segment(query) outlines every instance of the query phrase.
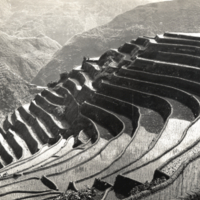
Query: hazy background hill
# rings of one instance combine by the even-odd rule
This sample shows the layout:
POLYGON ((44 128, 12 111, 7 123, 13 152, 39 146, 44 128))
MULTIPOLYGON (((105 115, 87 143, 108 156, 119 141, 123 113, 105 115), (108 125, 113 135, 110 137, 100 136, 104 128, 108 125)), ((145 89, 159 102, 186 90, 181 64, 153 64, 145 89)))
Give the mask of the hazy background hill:
MULTIPOLYGON (((39 34, 43 34, 48 36, 57 41, 62 45, 70 38, 76 34, 93 28, 104 24, 112 20, 116 16, 139 5, 157 1, 159 0, 109 0, 111 1, 105 0, 42 0, 7 0, 7 6, 0 5, 2 7, 8 8, 10 14, 5 18, 5 22, 1 29, 11 35, 13 35, 25 37, 36 36, 39 34)), ((6 0, 1 0, 5 4, 6 0)))
POLYGON ((28 81, 31 81, 32 79, 37 73, 51 58, 54 53, 61 48, 60 44, 50 38, 46 36, 30 37, 23 38, 14 36, 10 36, 5 33, 0 31, 0 63, 5 64, 9 70, 15 73, 23 78, 28 81))
POLYGON ((71 70, 76 65, 81 63, 83 56, 98 56, 110 48, 116 48, 126 41, 136 38, 141 35, 153 35, 167 31, 182 32, 200 32, 200 15, 199 17, 200 4, 200 0, 173 0, 175 1, 170 1, 155 3, 139 6, 116 17, 109 23, 77 35, 72 38, 55 54, 53 59, 43 68, 40 71, 34 79, 33 82, 44 86, 47 82, 58 79, 59 73, 71 70))

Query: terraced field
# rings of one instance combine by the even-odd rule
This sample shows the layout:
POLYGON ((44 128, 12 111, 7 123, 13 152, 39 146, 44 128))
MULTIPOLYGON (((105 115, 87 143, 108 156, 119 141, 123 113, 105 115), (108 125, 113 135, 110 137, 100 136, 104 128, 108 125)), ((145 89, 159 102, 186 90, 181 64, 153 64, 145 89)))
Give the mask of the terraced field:
POLYGON ((93 191, 92 199, 164 199, 168 200, 182 196, 194 188, 199 187, 200 183, 198 179, 200 155, 200 68, 200 35, 177 33, 165 33, 154 37, 140 37, 124 44, 117 49, 110 49, 98 58, 85 60, 70 72, 61 74, 59 81, 51 83, 29 103, 18 108, 2 122, 0 129, 0 199, 59 199, 60 194, 80 194, 84 189, 93 191))

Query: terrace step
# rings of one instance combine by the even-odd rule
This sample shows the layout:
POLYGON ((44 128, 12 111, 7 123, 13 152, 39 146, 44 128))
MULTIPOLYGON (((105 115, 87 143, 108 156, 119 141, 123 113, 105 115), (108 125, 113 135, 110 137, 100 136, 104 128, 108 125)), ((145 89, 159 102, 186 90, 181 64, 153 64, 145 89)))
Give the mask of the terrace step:
POLYGON ((99 73, 100 73, 101 68, 98 64, 92 63, 91 63, 87 61, 87 62, 84 63, 82 67, 83 71, 88 73, 89 77, 93 79, 94 79, 95 76, 99 73))
POLYGON ((197 33, 192 33, 188 34, 182 33, 170 32, 166 32, 165 31, 164 36, 169 37, 180 38, 194 40, 200 41, 200 35, 197 33))
POLYGON ((195 46, 199 47, 200 45, 200 41, 194 40, 187 38, 189 39, 183 38, 178 38, 170 37, 163 35, 165 36, 161 35, 157 35, 156 37, 156 41, 161 43, 165 43, 180 44, 194 46, 195 46))
POLYGON ((125 58, 125 55, 119 52, 118 49, 111 49, 105 52, 105 53, 100 56, 102 57, 100 57, 98 62, 99 66, 101 66, 106 65, 104 64, 108 61, 110 61, 114 63, 112 64, 120 62, 122 58, 125 58))
POLYGON ((75 86, 76 86, 77 90, 81 90, 82 86, 80 82, 79 83, 78 79, 74 78, 68 78, 68 80, 72 80, 70 81, 74 82, 75 86))
POLYGON ((144 37, 139 36, 136 40, 132 40, 131 43, 141 46, 142 48, 146 47, 149 43, 149 39, 144 37))
MULTIPOLYGON (((81 187, 83 187, 83 184, 91 185, 92 180, 91 177, 95 177, 102 173, 102 172, 106 171, 107 167, 111 165, 121 154, 130 142, 132 139, 133 134, 136 129, 138 125, 139 112, 137 108, 132 105, 125 102, 121 102, 116 99, 99 94, 95 94, 93 98, 94 102, 92 103, 101 107, 102 107, 115 115, 122 121, 127 125, 123 131, 123 134, 111 142, 110 143, 108 147, 101 153, 100 158, 98 155, 99 162, 100 162, 102 158, 103 163, 100 165, 99 163, 98 170, 94 168, 89 177, 89 171, 86 178, 82 178, 82 180, 77 180, 77 184, 81 187), (114 151, 112 155, 109 155, 110 149, 113 146, 117 145, 117 150, 114 151), (117 105, 120 109, 116 112, 116 107, 117 105), (106 162, 107 158, 111 158, 109 159, 111 160, 106 162), (126 111, 129 111, 132 110, 132 113, 126 111), (127 137, 127 133, 128 135, 130 137, 127 137)), ((87 163, 88 166, 92 165, 92 161, 87 163)))
POLYGON ((52 90, 46 89, 42 91, 41 94, 43 97, 44 97, 50 102, 57 105, 64 105, 64 100, 66 99, 62 98, 64 97, 58 94, 54 91, 52 90))
POLYGON ((26 131, 26 133, 22 133, 22 130, 19 130, 18 134, 22 136, 23 137, 28 137, 28 140, 32 140, 31 142, 32 144, 36 143, 35 144, 38 148, 39 150, 42 146, 42 143, 40 139, 35 132, 32 127, 31 125, 30 127, 22 117, 20 114, 21 113, 17 110, 15 110, 12 116, 13 116, 15 123, 19 123, 20 121, 21 125, 24 125, 24 131, 26 131))
POLYGON ((5 137, 6 131, 4 129, 2 124, 0 124, 0 136, 1 134, 4 138, 5 137))
MULTIPOLYGON (((199 146, 200 136, 197 130, 198 130, 199 122, 199 118, 198 120, 194 122, 197 122, 192 124, 185 130, 187 131, 184 137, 179 141, 178 145, 174 148, 167 151, 166 154, 161 157, 158 157, 158 160, 153 160, 153 157, 150 163, 144 167, 133 172, 132 171, 132 176, 135 176, 139 174, 144 174, 145 170, 150 169, 154 167, 158 167, 160 164, 159 170, 163 171, 165 174, 172 175, 172 173, 178 169, 182 163, 183 162, 185 162, 185 158, 187 161, 187 157, 189 159, 197 154, 199 150, 199 146)), ((159 146, 159 142, 162 146, 162 144, 159 139, 158 144, 159 146)), ((131 173, 131 170, 128 172, 126 173, 131 173)), ((155 153, 156 149, 154 149, 155 153)))
POLYGON ((128 177, 139 181, 144 183, 146 180, 151 181, 153 177, 153 173, 157 167, 158 168, 164 162, 163 158, 165 154, 169 151, 173 151, 173 148, 178 145, 183 138, 185 134, 185 130, 189 127, 190 123, 186 121, 180 120, 169 120, 168 125, 167 123, 166 127, 161 136, 153 148, 142 157, 141 159, 134 163, 132 161, 131 165, 129 164, 123 172, 123 176, 124 175, 128 177), (173 134, 170 134, 171 133, 173 129, 173 134), (167 139, 167 144, 166 142, 167 139))
POLYGON ((63 84, 62 86, 70 91, 71 94, 75 97, 76 97, 82 88, 82 87, 78 81, 76 79, 68 78, 63 84))
MULTIPOLYGON (((104 53, 98 60, 84 59, 82 64, 71 72, 62 74, 60 80, 49 85, 42 93, 37 95, 30 105, 26 105, 16 110, 12 116, 7 117, 0 128, 0 165, 1 177, 8 168, 8 175, 21 170, 23 174, 17 174, 0 179, 1 185, 1 192, 0 196, 11 199, 24 197, 28 187, 34 188, 36 192, 45 189, 41 182, 41 178, 45 175, 57 185, 59 190, 65 190, 68 182, 76 180, 76 184, 82 188, 86 184, 92 185, 94 177, 100 176, 108 183, 114 183, 114 187, 110 184, 108 189, 114 189, 108 193, 107 199, 120 199, 130 196, 130 191, 135 183, 156 179, 155 173, 164 171, 170 175, 174 174, 173 167, 176 172, 186 166, 185 158, 189 164, 189 160, 200 153, 200 95, 199 91, 200 81, 200 35, 188 35, 181 33, 165 33, 154 38, 150 37, 141 37, 124 44, 117 49, 112 49, 104 53), (69 147, 57 145, 63 137, 63 142, 70 140, 69 147), (24 188, 24 194, 11 194, 19 188, 24 188), (11 156, 12 160, 7 161, 8 157, 2 154, 6 152, 11 156), (33 155, 35 146, 42 150, 33 155), (64 109, 55 112, 59 108, 64 109), (63 116, 58 115, 61 111, 63 116), (59 151, 54 154, 54 150, 59 151)), ((186 172, 177 183, 181 192, 185 188, 187 181, 182 178, 186 176, 186 172)), ((93 199, 106 199, 102 195, 106 192, 107 188, 93 199)), ((151 189, 148 194, 154 193, 160 187, 151 189)), ((93 184, 98 194, 99 190, 98 184, 93 184)), ((27 198, 34 198, 31 191, 27 198)), ((194 180, 198 179, 197 175, 192 176, 194 180)), ((36 199, 41 198, 37 195, 36 199)))
POLYGON ((87 72, 80 70, 73 70, 71 74, 70 73, 70 77, 71 77, 78 80, 79 84, 83 87, 85 85, 92 90, 95 91, 95 89, 94 89, 92 84, 93 80, 89 75, 87 72))
POLYGON ((53 117, 45 111, 38 105, 34 102, 36 101, 32 101, 29 108, 32 113, 33 113, 44 122, 46 126, 48 126, 53 136, 56 137, 60 134, 62 135, 66 131, 66 127, 59 121, 55 119, 53 119, 53 117))
MULTIPOLYGON (((13 150, 7 142, 5 138, 6 138, 6 132, 5 135, 0 135, 0 142, 5 150, 10 156, 7 157, 9 158, 11 156, 14 163, 17 159, 14 152, 13 151, 13 150)), ((4 164, 4 162, 1 163, 4 164)))
POLYGON ((112 112, 124 122, 124 124, 126 124, 124 132, 131 136, 131 138, 137 126, 137 119, 139 118, 138 107, 135 106, 111 97, 103 95, 99 93, 95 93, 91 101, 95 105, 110 111, 111 112, 112 112), (131 113, 130 111, 131 109, 131 113))
POLYGON ((83 86, 85 82, 85 78, 82 74, 81 72, 84 71, 82 69, 76 70, 78 69, 72 69, 71 73, 69 75, 70 78, 75 79, 79 82, 77 83, 81 85, 79 86, 83 86))
MULTIPOLYGON (((172 99, 172 104, 174 104, 174 103, 181 109, 182 107, 184 113, 181 118, 185 119, 186 120, 194 120, 194 117, 198 116, 200 109, 198 100, 194 97, 193 97, 188 93, 173 87, 166 86, 161 84, 152 83, 152 82, 143 81, 136 79, 129 78, 122 76, 114 74, 112 80, 112 84, 121 85, 123 82, 123 87, 125 87, 136 90, 152 94, 161 96, 162 97, 166 97, 172 99)), ((180 110, 179 111, 174 117, 176 118, 178 116, 177 114, 181 114, 180 110)))
POLYGON ((136 52, 140 49, 137 45, 129 42, 124 43, 122 46, 121 45, 118 49, 118 51, 122 53, 129 54, 133 54, 133 51, 135 53, 136 52))
POLYGON ((123 67, 119 70, 118 74, 121 76, 122 76, 126 77, 143 81, 151 82, 159 84, 171 86, 185 91, 192 94, 197 95, 199 95, 199 91, 200 83, 195 82, 185 79, 168 75, 163 75, 140 71, 128 68, 123 67))
POLYGON ((158 51, 164 52, 179 53, 192 55, 196 56, 200 56, 200 48, 195 46, 180 44, 164 43, 159 43, 156 41, 151 39, 150 41, 149 39, 149 43, 147 47, 144 51, 140 51, 141 53, 146 52, 160 52, 158 51))
POLYGON ((139 57, 145 58, 153 60, 165 62, 172 63, 176 63, 178 64, 191 66, 198 67, 199 69, 200 65, 199 63, 200 61, 200 57, 186 54, 176 53, 163 52, 159 51, 160 52, 144 52, 144 53, 139 55, 139 57))
POLYGON ((5 120, 3 122, 3 127, 4 131, 8 131, 9 128, 11 128, 13 124, 12 123, 11 114, 7 115, 5 120))
POLYGON ((67 145, 68 145, 68 141, 67 141, 61 137, 58 142, 53 145, 50 146, 46 144, 44 147, 39 150, 36 154, 29 158, 25 159, 22 160, 17 163, 9 168, 7 168, 5 169, 7 173, 11 174, 18 173, 23 173, 25 176, 27 172, 27 171, 31 171, 33 168, 37 166, 38 168, 40 167, 39 165, 43 164, 43 163, 57 153, 64 147, 67 145))
POLYGON ((131 69, 157 74, 173 76, 187 79, 193 81, 200 82, 198 76, 200 75, 200 71, 198 67, 189 66, 187 65, 183 65, 176 63, 170 63, 163 61, 159 61, 145 58, 139 57, 138 56, 134 63, 130 66, 127 68, 131 69))
POLYGON ((91 90, 95 91, 97 90, 93 87, 92 82, 93 84, 93 80, 92 80, 87 72, 80 72, 80 74, 82 74, 84 76, 85 80, 84 85, 85 85, 91 89, 91 90))
POLYGON ((140 115, 141 113, 138 123, 138 127, 135 133, 134 134, 133 138, 128 145, 127 144, 126 150, 122 156, 117 160, 108 168, 99 175, 102 179, 109 182, 110 183, 114 183, 116 178, 117 174, 122 173, 130 164, 135 162, 141 158, 144 155, 155 145, 156 141, 162 134, 163 130, 167 123, 167 122, 160 127, 151 128, 150 126, 154 126, 155 122, 153 121, 152 123, 152 118, 154 119, 155 114, 151 112, 148 113, 148 109, 140 108, 140 115), (130 158, 130 154, 132 155, 130 158))
MULTIPOLYGON (((71 152, 68 156, 68 152, 61 154, 59 157, 53 160, 51 159, 47 160, 47 162, 43 163, 42 162, 42 166, 32 171, 33 170, 28 170, 28 173, 25 174, 29 175, 29 173, 31 177, 35 175, 33 174, 49 174, 51 171, 51 173, 55 170, 56 173, 58 167, 61 171, 64 169, 66 169, 66 163, 68 160, 68 167, 70 167, 70 165, 75 165, 79 164, 72 161, 77 158, 80 162, 79 158, 82 157, 83 160, 84 159, 90 159, 90 156, 92 156, 96 150, 97 152, 99 147, 95 146, 95 150, 90 148, 94 145, 85 148, 89 149, 87 150, 92 152, 89 153, 89 155, 87 151, 81 153, 84 154, 85 152, 85 157, 83 154, 83 158, 80 152, 78 155, 80 156, 78 158, 76 155, 80 150, 76 149, 78 150, 74 149, 75 150, 71 151, 67 147, 67 150, 71 152)), ((99 135, 97 135, 97 132, 95 133, 97 130, 96 127, 90 126, 94 124, 94 123, 89 120, 89 125, 88 123, 84 123, 86 122, 85 120, 81 122, 77 120, 77 121, 74 125, 71 131, 74 135, 76 135, 80 132, 78 131, 84 129, 88 136, 92 138, 91 139, 92 143, 96 143, 98 140, 99 135)), ((95 144, 100 146, 104 144, 104 141, 102 141, 102 144, 95 144)), ((73 145, 70 141, 70 147, 71 149, 73 145)), ((71 135, 69 132, 69 136, 71 135)))
MULTIPOLYGON (((124 57, 122 57, 124 61, 125 60, 131 60, 131 53, 128 53, 119 51, 119 49, 112 49, 112 50, 117 52, 115 53, 122 54, 120 56, 124 55, 122 56, 124 57)), ((116 62, 119 63, 122 59, 120 60, 117 59, 116 62)), ((132 45, 131 42, 130 45, 132 45)))
POLYGON ((45 100, 47 99, 39 94, 38 93, 34 99, 37 104, 38 105, 48 113, 58 120, 60 120, 64 125, 65 123, 67 127, 68 126, 67 122, 63 120, 63 119, 65 108, 64 106, 60 106, 53 104, 47 100, 45 100))
POLYGON ((27 145, 29 150, 31 153, 32 154, 36 153, 39 149, 38 148, 38 144, 34 139, 30 133, 26 125, 21 122, 22 121, 17 120, 13 128, 12 129, 26 144, 27 145))
POLYGON ((32 155, 31 154, 25 142, 18 136, 17 135, 13 130, 9 129, 6 134, 6 138, 5 138, 10 147, 12 148, 14 153, 17 158, 18 159, 27 157, 32 155))
POLYGON ((40 137, 40 142, 41 140, 43 145, 44 144, 48 143, 49 139, 53 138, 52 137, 52 135, 51 135, 49 130, 41 123, 39 119, 35 117, 30 113, 29 108, 30 104, 25 104, 27 105, 24 105, 18 109, 19 112, 22 118, 26 121, 28 125, 32 127, 35 131, 34 131, 37 135, 39 139, 40 137))
POLYGON ((98 124, 103 127, 107 129, 111 135, 116 136, 123 128, 123 123, 114 115, 108 111, 90 103, 86 102, 82 104, 81 109, 81 113, 85 116, 91 119, 98 124), (113 121, 110 125, 110 120, 114 120, 113 121), (93 110, 92 112, 90 111, 93 110))
POLYGON ((13 162, 14 159, 13 158, 7 151, 4 147, 4 143, 3 145, 0 141, 0 168, 3 168, 3 166, 7 165, 13 162))
POLYGON ((187 134, 183 140, 177 147, 172 150, 174 151, 169 152, 161 158, 166 162, 158 168, 160 169, 160 170, 167 174, 171 176, 180 166, 184 161, 196 154, 198 154, 200 147, 199 149, 200 135, 198 131, 197 131, 200 124, 200 120, 198 119, 196 122, 191 125, 187 131, 187 134))
POLYGON ((124 87, 117 85, 112 84, 105 81, 102 81, 98 91, 103 94, 106 95, 108 95, 121 100, 143 107, 148 108, 157 112, 162 116, 164 120, 170 115, 171 109, 170 104, 165 100, 155 95, 148 94, 143 92, 141 92, 124 87), (148 99, 148 102, 145 100, 148 99))

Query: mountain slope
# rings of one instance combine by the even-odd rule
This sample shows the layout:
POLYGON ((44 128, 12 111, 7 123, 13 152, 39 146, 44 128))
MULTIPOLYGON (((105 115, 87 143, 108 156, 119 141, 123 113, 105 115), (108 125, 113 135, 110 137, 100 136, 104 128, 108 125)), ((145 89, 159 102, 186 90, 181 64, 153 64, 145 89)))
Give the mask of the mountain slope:
POLYGON ((32 1, 28 0, 24 1, 20 0, 10 0, 12 10, 12 14, 5 22, 4 26, 2 26, 2 30, 6 32, 10 35, 14 35, 22 37, 33 37, 39 34, 43 34, 48 36, 57 41, 62 45, 69 39, 76 34, 104 24, 112 20, 115 16, 133 8, 139 5, 151 2, 155 2, 157 0, 126 0, 122 1, 118 0, 113 1, 101 0, 102 1, 96 0, 59 0, 55 1, 51 0, 39 1, 32 1))
POLYGON ((9 67, 4 64, 0 63, 0 102, 1 100, 0 107, 0 119, 2 120, 8 113, 12 111, 17 107, 25 103, 30 101, 37 93, 41 91, 41 89, 36 87, 36 86, 27 82, 17 75, 13 73, 7 68, 9 67))
POLYGON ((12 14, 11 9, 11 4, 7 1, 9 0, 1 0, 0 3, 1 4, 0 7, 0 26, 2 26, 4 21, 8 19, 12 14))
POLYGON ((45 36, 32 37, 27 38, 23 38, 12 36, 10 36, 3 32, 0 32, 0 63, 4 64, 9 70, 28 81, 31 81, 32 79, 41 68, 50 60, 52 56, 56 51, 60 49, 61 46, 55 41, 45 36))
POLYGON ((52 60, 43 68, 40 71, 32 82, 41 85, 45 85, 50 81, 58 79, 58 74, 66 70, 70 71, 73 67, 82 61, 83 56, 87 56, 94 57, 102 54, 105 50, 111 48, 109 47, 115 48, 126 41, 136 38, 140 35, 152 35, 166 31, 189 32, 199 32, 200 19, 198 13, 200 8, 200 4, 198 0, 194 0, 190 1, 186 0, 176 0, 172 1, 168 1, 140 6, 132 10, 118 16, 108 24, 99 27, 75 36, 67 42, 61 50, 57 52, 52 60))

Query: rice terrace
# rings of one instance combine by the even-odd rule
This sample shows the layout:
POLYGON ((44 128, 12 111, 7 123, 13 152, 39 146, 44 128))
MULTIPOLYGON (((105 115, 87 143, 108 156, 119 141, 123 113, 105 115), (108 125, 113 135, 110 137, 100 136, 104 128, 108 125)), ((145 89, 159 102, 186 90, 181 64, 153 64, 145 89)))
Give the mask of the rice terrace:
POLYGON ((200 161, 200 34, 168 32, 154 36, 142 36, 122 44, 118 49, 110 49, 98 57, 92 58, 84 57, 82 63, 68 72, 61 73, 59 81, 51 82, 38 93, 32 101, 17 108, 3 120, 0 130, 0 200, 15 199, 51 199, 60 200, 65 199, 74 200, 78 199, 107 200, 124 199, 131 200, 138 199, 153 200, 160 199, 164 200, 173 199, 200 199, 199 165, 200 161))

